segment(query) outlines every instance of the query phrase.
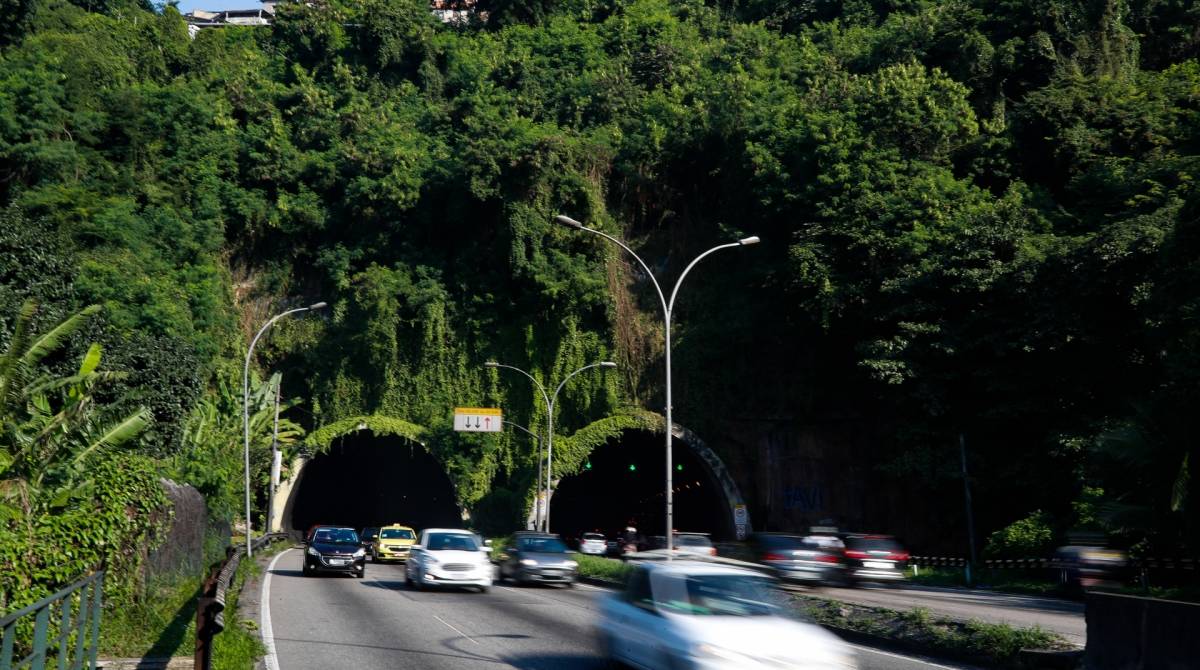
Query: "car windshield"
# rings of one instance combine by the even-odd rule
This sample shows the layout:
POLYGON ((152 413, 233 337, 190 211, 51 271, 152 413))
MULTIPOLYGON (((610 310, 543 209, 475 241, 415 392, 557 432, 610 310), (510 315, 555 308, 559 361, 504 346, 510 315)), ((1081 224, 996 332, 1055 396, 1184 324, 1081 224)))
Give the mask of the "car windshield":
POLYGON ((602 535, 598 534, 585 534, 583 537, 584 540, 591 541, 602 541, 606 538, 602 535))
POLYGON ((478 551, 479 547, 474 536, 463 534, 434 534, 429 537, 427 549, 437 551, 478 551))
POLYGON ((791 536, 763 536, 760 541, 764 548, 775 550, 791 550, 805 548, 812 548, 818 546, 816 543, 810 542, 801 537, 791 536))
POLYGON ((407 529, 385 529, 380 532, 379 538, 384 539, 399 539, 410 540, 414 539, 414 535, 412 531, 407 529))
POLYGON ((709 547, 712 546, 711 541, 707 537, 698 535, 680 535, 675 537, 675 542, 677 546, 709 547))
POLYGON ((762 616, 774 614, 778 608, 773 604, 771 584, 767 578, 749 575, 694 575, 684 578, 684 588, 671 588, 668 599, 658 600, 658 606, 665 611, 681 614, 699 616, 762 616))
POLYGON ((567 551, 567 548, 563 542, 556 538, 520 538, 517 544, 519 550, 527 552, 546 553, 563 553, 567 551))
POLYGON ((360 541, 356 532, 350 529, 318 529, 315 534, 314 541, 321 543, 346 544, 355 544, 360 541))
POLYGON ((896 552, 901 551, 900 545, 893 540, 885 538, 847 538, 845 544, 848 549, 862 551, 881 551, 896 552))

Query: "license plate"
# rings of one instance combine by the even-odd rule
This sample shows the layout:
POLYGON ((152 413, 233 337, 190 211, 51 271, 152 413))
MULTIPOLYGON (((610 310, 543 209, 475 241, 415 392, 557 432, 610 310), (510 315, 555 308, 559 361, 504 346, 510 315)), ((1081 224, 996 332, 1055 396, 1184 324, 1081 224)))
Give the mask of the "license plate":
POLYGON ((332 559, 329 561, 331 565, 344 565, 348 563, 348 559, 332 559))
POLYGON ((893 563, 889 561, 865 561, 863 565, 867 568, 886 569, 893 569, 893 563))

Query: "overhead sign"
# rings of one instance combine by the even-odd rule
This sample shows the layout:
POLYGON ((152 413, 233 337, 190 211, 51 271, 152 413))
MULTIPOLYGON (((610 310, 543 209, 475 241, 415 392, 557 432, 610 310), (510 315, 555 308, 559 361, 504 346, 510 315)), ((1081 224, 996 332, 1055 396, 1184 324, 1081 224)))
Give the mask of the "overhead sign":
POLYGON ((454 421, 454 430, 466 432, 502 432, 502 410, 498 408, 455 408, 454 421))

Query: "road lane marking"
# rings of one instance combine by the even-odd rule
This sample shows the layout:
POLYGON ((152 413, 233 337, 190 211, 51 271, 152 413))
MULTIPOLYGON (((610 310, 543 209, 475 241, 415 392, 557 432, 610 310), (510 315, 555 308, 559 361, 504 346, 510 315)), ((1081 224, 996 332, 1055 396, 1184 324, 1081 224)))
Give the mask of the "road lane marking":
POLYGON ((931 668, 935 668, 941 670, 961 670, 955 667, 936 664, 921 658, 892 653, 873 648, 851 643, 845 643, 850 647, 871 653, 912 662, 921 663, 931 668))
POLYGON ((477 645, 481 644, 480 643, 438 616, 434 614, 433 618, 437 620, 457 633, 464 638, 472 642, 477 645))
POLYGON ((264 659, 266 670, 279 670, 270 612, 270 588, 273 571, 277 563, 284 555, 293 550, 289 548, 275 556, 269 565, 262 587, 260 610, 260 628, 266 652, 264 659))

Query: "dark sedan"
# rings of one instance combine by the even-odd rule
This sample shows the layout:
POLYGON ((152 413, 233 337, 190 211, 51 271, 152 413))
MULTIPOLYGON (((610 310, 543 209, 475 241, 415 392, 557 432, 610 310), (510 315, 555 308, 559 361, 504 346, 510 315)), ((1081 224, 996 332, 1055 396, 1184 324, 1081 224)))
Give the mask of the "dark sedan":
POLYGON ((305 552, 303 575, 308 576, 325 572, 345 573, 354 575, 357 579, 365 575, 365 551, 361 546, 358 534, 352 528, 325 526, 314 529, 305 552))
POLYGON ((836 538, 828 538, 837 543, 822 543, 820 538, 805 537, 794 535, 767 533, 755 534, 752 542, 758 562, 771 569, 779 579, 814 584, 840 584, 846 580, 842 543, 836 538))
POLYGON ((500 561, 500 580, 512 579, 520 583, 561 583, 572 586, 577 578, 577 562, 571 558, 566 546, 556 535, 550 534, 520 532, 514 538, 514 543, 503 551, 504 556, 500 561))

